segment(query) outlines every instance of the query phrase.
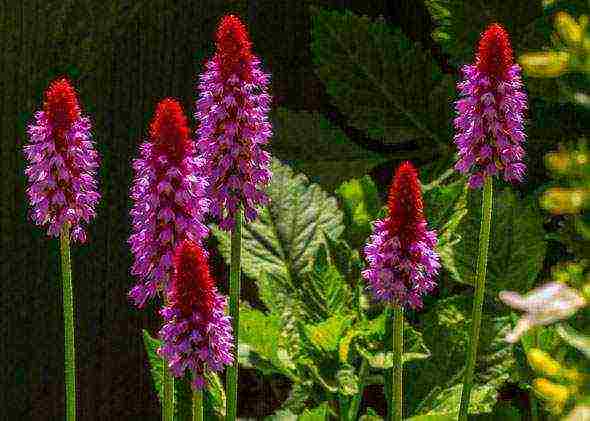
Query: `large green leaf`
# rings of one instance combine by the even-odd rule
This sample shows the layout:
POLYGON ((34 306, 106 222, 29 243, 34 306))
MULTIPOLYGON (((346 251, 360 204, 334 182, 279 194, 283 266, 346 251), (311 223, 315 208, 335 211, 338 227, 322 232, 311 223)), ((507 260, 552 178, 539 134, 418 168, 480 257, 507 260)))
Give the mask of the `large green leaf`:
MULTIPOLYGON (((244 273, 253 279, 259 280, 265 275, 271 275, 273 279, 290 285, 296 276, 311 269, 316 251, 324 241, 324 234, 336 239, 340 236, 344 229, 342 212, 338 209, 336 199, 328 196, 317 184, 310 184, 304 175, 296 174, 287 166, 273 160, 272 167, 273 177, 266 191, 271 200, 270 205, 262 210, 258 219, 251 223, 245 224, 243 228, 242 253, 242 266, 244 273)), ((226 261, 230 262, 230 238, 228 234, 214 227, 213 232, 219 241, 220 250, 226 261)))
POLYGON ((294 111, 279 107, 274 113, 273 124, 274 135, 272 145, 272 152, 276 157, 289 163, 294 170, 302 172, 312 180, 331 190, 344 181, 356 176, 361 176, 365 174, 377 165, 385 161, 383 157, 377 153, 369 151, 349 140, 339 128, 332 126, 324 116, 316 112, 294 111))
MULTIPOLYGON (((495 296, 500 290, 512 290, 524 293, 531 288, 542 266, 546 250, 545 232, 543 226, 543 219, 534 200, 526 201, 519 199, 513 191, 508 188, 494 191, 491 231, 486 280, 486 292, 495 296)), ((456 231, 462 240, 454 245, 454 260, 458 275, 454 280, 473 285, 478 252, 478 247, 481 218, 481 190, 472 191, 467 196, 467 205, 469 212, 460 223, 456 231)))
POLYGON ((436 153, 437 148, 432 147, 433 142, 440 142, 440 146, 446 149, 451 113, 449 102, 454 95, 453 82, 449 75, 443 75, 428 53, 412 42, 397 28, 391 28, 383 22, 372 22, 369 18, 357 16, 348 11, 343 13, 312 8, 312 50, 318 74, 325 84, 334 104, 348 116, 352 125, 367 132, 371 138, 386 144, 401 144, 418 141, 431 147, 424 152, 436 153))

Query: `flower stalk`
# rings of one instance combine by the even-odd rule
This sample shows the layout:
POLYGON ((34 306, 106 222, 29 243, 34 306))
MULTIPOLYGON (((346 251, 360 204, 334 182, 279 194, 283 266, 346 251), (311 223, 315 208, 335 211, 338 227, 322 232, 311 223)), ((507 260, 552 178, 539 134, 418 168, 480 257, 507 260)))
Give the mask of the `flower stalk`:
POLYGON ((459 417, 459 421, 466 421, 467 418, 470 396, 473 385, 474 370, 477 356, 477 350, 481 323, 488 255, 491 224, 493 192, 493 180, 491 176, 485 176, 482 206, 482 221, 480 229, 479 242, 479 251, 477 265, 475 289, 475 299, 472 312, 472 325, 465 373, 461 398, 459 417))
POLYGON ((203 391, 199 389, 193 391, 192 404, 192 417, 193 421, 203 421, 204 417, 203 410, 203 391))
POLYGON ((65 354, 66 405, 67 421, 74 421, 76 418, 76 380, 74 314, 73 292, 71 271, 69 226, 66 222, 61 229, 60 243, 63 289, 64 336, 65 354))
MULTIPOLYGON (((242 220, 241 209, 238 209, 234 217, 234 226, 231 236, 230 284, 229 299, 230 316, 232 320, 232 324, 234 335, 234 347, 237 356, 238 351, 239 309, 240 278, 241 276, 241 260, 242 220)), ((237 416, 238 361, 236 356, 232 366, 228 367, 226 380, 227 386, 227 420, 235 420, 237 416)))
POLYGON ((403 417, 403 392, 402 388, 403 380, 403 319, 403 307, 399 305, 394 305, 394 319, 392 336, 393 338, 393 391, 389 406, 391 414, 390 419, 394 421, 401 421, 403 417))

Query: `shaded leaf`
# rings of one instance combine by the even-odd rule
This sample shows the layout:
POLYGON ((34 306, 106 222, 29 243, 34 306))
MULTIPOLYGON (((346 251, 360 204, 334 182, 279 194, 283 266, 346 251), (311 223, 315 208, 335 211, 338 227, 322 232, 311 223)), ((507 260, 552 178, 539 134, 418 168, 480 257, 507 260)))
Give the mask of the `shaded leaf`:
MULTIPOLYGON (((449 100, 454 96, 453 81, 449 76, 443 75, 430 56, 417 45, 412 43, 398 28, 391 28, 383 22, 371 22, 370 18, 357 16, 348 11, 343 13, 312 8, 312 50, 318 74, 325 84, 334 104, 348 116, 352 125, 367 132, 371 138, 386 144, 400 144, 419 141, 431 146, 433 142, 444 142, 448 134, 450 113, 449 100)), ((434 147, 427 152, 435 153, 434 147)))
POLYGON ((372 229, 372 223, 376 218, 381 207, 380 199, 377 188, 370 176, 367 175, 359 179, 353 179, 342 184, 335 192, 342 202, 345 215, 347 237, 353 247, 358 247, 365 241, 370 234, 372 229))
POLYGON ((298 111, 293 111, 283 108, 279 108, 274 112, 272 152, 276 157, 289 163, 294 170, 302 172, 312 180, 331 190, 344 181, 356 176, 362 176, 386 159, 379 154, 367 150, 348 139, 341 129, 334 126, 322 115, 316 112, 298 111))

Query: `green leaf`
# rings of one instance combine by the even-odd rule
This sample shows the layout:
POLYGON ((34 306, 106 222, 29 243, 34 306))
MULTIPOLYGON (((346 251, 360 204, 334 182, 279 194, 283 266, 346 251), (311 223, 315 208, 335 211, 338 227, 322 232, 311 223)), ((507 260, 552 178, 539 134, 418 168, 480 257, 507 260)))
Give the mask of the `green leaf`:
POLYGON ((381 421, 384 419, 378 415, 375 410, 371 408, 367 408, 367 413, 363 415, 359 418, 359 421, 381 421))
MULTIPOLYGON (((492 412, 493 408, 496 403, 497 388, 492 385, 485 385, 481 386, 476 386, 472 389, 468 413, 485 413, 492 412)), ((436 415, 437 414, 448 414, 457 409, 460 405, 461 398, 462 384, 458 384, 448 389, 444 390, 435 396, 432 402, 432 409, 428 414, 436 415)))
MULTIPOLYGON (((328 196, 318 185, 309 183, 305 176, 294 174, 290 168, 273 159, 272 168, 273 176, 267 191, 272 203, 263 209, 258 219, 251 223, 245 224, 243 228, 242 253, 242 267, 245 274, 258 282, 265 277, 267 281, 277 284, 263 298, 269 298, 280 284, 294 291, 298 286, 293 283, 298 274, 311 270, 315 255, 320 245, 325 242, 324 234, 336 239, 340 236, 344 228, 342 223, 343 217, 334 198, 328 196)), ((228 263, 230 259, 230 239, 228 233, 212 227, 212 231, 219 241, 220 252, 228 263)))
POLYGON ((329 190, 333 189, 344 181, 356 176, 362 176, 386 159, 379 154, 369 151, 349 140, 339 128, 335 127, 322 115, 316 112, 294 111, 279 107, 274 113, 273 124, 274 135, 272 145, 272 153, 278 158, 289 163, 294 169, 307 175, 312 181, 317 182, 329 190))
POLYGON ((270 374, 279 373, 291 377, 294 366, 287 353, 284 348, 279 345, 281 341, 281 321, 279 317, 273 313, 265 314, 258 310, 242 305, 240 309, 239 358, 241 363, 248 367, 253 367, 265 374, 270 374))
MULTIPOLYGON (((543 219, 535 202, 531 201, 526 202, 517 198, 511 189, 496 190, 493 199, 492 222, 486 279, 486 293, 496 296, 502 290, 511 290, 523 293, 530 290, 542 267, 546 249, 545 232, 543 226, 543 219)), ((468 214, 463 218, 456 231, 462 240, 453 246, 454 260, 459 277, 453 277, 457 281, 473 285, 478 252, 479 235, 481 220, 481 190, 469 192, 467 199, 468 214)))
POLYGON ((590 337, 582 334, 578 332, 574 329, 568 325, 564 323, 560 323, 556 328, 558 334, 566 343, 582 352, 587 358, 590 358, 590 337))
POLYGON ((307 409, 296 419, 299 421, 325 421, 327 418, 330 411, 329 410, 327 403, 325 403, 313 409, 307 409))
POLYGON ((333 103, 348 116, 352 125, 367 132, 371 138, 386 144, 401 144, 418 141, 431 147, 423 152, 437 154, 437 148, 432 148, 433 142, 438 142, 446 148, 451 110, 448 105, 454 94, 453 82, 450 76, 443 74, 427 52, 406 37, 399 28, 392 28, 383 22, 371 22, 370 18, 357 16, 348 11, 343 13, 312 8, 312 50, 319 77, 325 83, 333 103))
POLYGON ((217 415, 221 417, 226 417, 226 397, 224 388, 218 374, 214 372, 207 371, 205 374, 207 385, 204 396, 206 405, 211 410, 217 415))
MULTIPOLYGON (((385 331, 387 314, 382 314, 378 317, 369 321, 364 320, 356 324, 349 334, 352 338, 345 337, 343 341, 354 341, 356 345, 356 349, 369 363, 372 368, 381 369, 390 369, 393 365, 393 355, 391 351, 384 351, 383 344, 387 335, 385 331)), ((429 358, 430 353, 424 342, 421 333, 417 331, 406 321, 404 324, 404 352, 402 358, 404 364, 410 361, 429 358)), ((340 352, 343 357, 345 350, 341 347, 340 352)), ((344 342, 346 346, 350 346, 344 342)))
POLYGON ((342 184, 336 191, 337 196, 341 199, 343 206, 347 228, 346 231, 347 237, 353 247, 357 247, 361 245, 371 233, 372 223, 377 217, 381 206, 380 200, 377 188, 370 176, 367 175, 360 179, 353 179, 342 184))
POLYGON ((413 416, 413 417, 405 419, 405 421, 456 421, 457 419, 457 415, 459 415, 455 412, 456 413, 446 414, 423 415, 421 415, 413 416))
POLYGON ((350 298, 350 293, 349 288, 343 277, 335 266, 329 263, 328 258, 328 254, 325 245, 321 244, 317 251, 312 269, 304 273, 298 277, 299 295, 302 306, 306 311, 307 319, 317 321, 326 320, 331 316, 345 311, 350 298))
POLYGON ((354 368, 347 368, 337 371, 336 377, 338 384, 339 389, 338 390, 340 395, 349 396, 353 396, 359 393, 359 379, 355 372, 354 368))
POLYGON ((476 49, 481 33, 487 25, 493 22, 500 22, 505 26, 510 36, 515 54, 519 55, 530 47, 541 48, 539 44, 550 33, 536 34, 537 20, 543 17, 543 10, 541 2, 509 2, 502 0, 477 0, 466 2, 459 0, 425 0, 426 5, 430 12, 436 27, 432 34, 434 39, 442 46, 444 51, 450 55, 453 63, 458 64, 464 64, 473 62, 476 49))
POLYGON ((144 344, 148 358, 152 379, 154 383, 154 387, 161 402, 163 398, 162 392, 163 370, 163 360, 156 352, 160 345, 160 341, 154 338, 144 329, 142 329, 144 344))
POLYGON ((335 315, 323 322, 313 325, 304 325, 305 336, 308 341, 321 352, 327 353, 336 352, 340 341, 343 335, 352 323, 352 318, 341 315, 335 315))
MULTIPOLYGON (((423 329, 422 335, 432 356, 418 365, 410 365, 407 369, 408 375, 415 379, 407 388, 406 394, 414 411, 421 414, 436 412, 440 413, 456 411, 458 406, 453 408, 452 404, 456 391, 455 386, 460 386, 464 367, 471 329, 472 298, 465 296, 456 296, 436 302, 421 318, 423 329)), ((514 376, 517 366, 513 353, 514 347, 503 340, 510 327, 510 316, 489 316, 484 311, 478 345, 478 357, 475 373, 475 382, 479 395, 476 405, 479 412, 484 410, 488 412, 494 406, 498 388, 511 377, 514 381, 519 380, 514 376)), ((488 309, 488 302, 484 308, 488 309)))

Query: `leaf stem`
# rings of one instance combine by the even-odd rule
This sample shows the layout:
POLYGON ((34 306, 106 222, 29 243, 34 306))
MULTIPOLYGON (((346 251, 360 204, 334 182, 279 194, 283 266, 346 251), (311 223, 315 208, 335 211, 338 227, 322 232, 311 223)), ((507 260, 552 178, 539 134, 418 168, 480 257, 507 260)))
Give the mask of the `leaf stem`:
POLYGON ((356 421, 358 418, 358 412, 362 399, 363 395, 364 385, 365 378, 369 370, 369 365, 367 360, 363 357, 359 371, 359 382, 358 386, 359 390, 357 394, 354 397, 349 408, 348 417, 350 421, 356 421))
POLYGON ((74 319, 74 311, 73 292, 71 268, 70 251, 70 239, 69 235, 70 227, 67 222, 62 228, 60 235, 61 267, 62 271, 63 293, 64 334, 65 356, 66 407, 67 421, 76 421, 76 383, 75 348, 74 319))
POLYGON ((203 389, 193 390, 192 403, 192 421, 203 421, 204 417, 203 416, 203 389))
POLYGON ((467 419, 470 396, 473 385, 473 381, 479 336, 481 325, 482 313, 485 285, 486 270, 491 226, 493 190, 493 180, 491 176, 486 176, 484 186, 482 204, 482 219, 479 238, 479 252, 477 264, 475 291, 475 298, 472 313, 472 327, 466 367, 461 398, 459 417, 459 421, 466 421, 467 419))
POLYGON ((403 416, 403 392, 402 388, 403 376, 403 363, 402 359, 403 353, 403 322, 404 318, 403 313, 403 307, 400 305, 394 305, 393 342, 393 392, 390 401, 390 406, 391 412, 390 419, 394 421, 401 421, 403 416))
POLYGON ((235 356, 233 365, 227 368, 226 380, 227 388, 227 421, 235 421, 237 416, 238 359, 239 308, 240 281, 241 269, 241 251, 242 229, 242 211, 239 207, 235 215, 235 224, 231 236, 230 284, 229 298, 230 316, 232 320, 232 324, 234 339, 234 344, 235 356))
MULTIPOLYGON (((163 371, 163 375, 162 379, 163 383, 162 389, 163 391, 162 414, 162 421, 173 421, 174 413, 174 379, 169 369, 165 359, 164 358, 162 367, 163 371)), ((164 298, 165 304, 167 307, 167 297, 164 291, 164 298)))

